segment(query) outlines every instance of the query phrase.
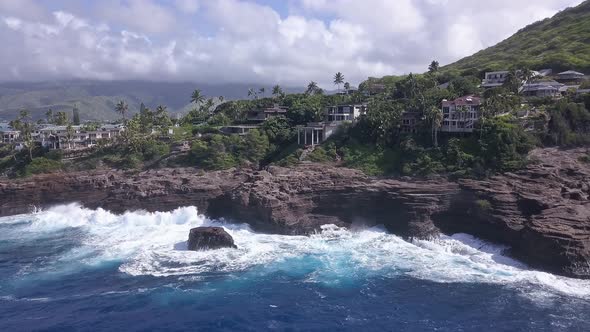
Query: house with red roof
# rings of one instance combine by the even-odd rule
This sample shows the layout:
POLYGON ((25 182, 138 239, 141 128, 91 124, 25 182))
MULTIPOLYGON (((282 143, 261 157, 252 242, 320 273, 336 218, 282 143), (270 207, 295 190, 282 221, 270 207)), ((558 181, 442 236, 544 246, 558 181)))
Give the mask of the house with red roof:
POLYGON ((458 98, 454 100, 443 100, 442 105, 443 121, 440 129, 442 132, 461 133, 468 133, 473 132, 475 123, 481 118, 481 106, 482 102, 481 98, 471 95, 458 98))

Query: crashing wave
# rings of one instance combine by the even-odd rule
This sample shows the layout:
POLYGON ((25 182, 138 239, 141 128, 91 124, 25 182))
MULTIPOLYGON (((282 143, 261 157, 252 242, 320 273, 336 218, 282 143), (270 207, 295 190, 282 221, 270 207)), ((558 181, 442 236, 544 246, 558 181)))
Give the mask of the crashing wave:
POLYGON ((231 273, 246 272, 256 269, 257 273, 282 272, 302 276, 310 282, 337 285, 371 277, 392 277, 403 275, 436 282, 459 283, 490 283, 511 286, 533 294, 564 294, 581 297, 590 297, 590 282, 565 278, 529 269, 523 264, 504 255, 504 248, 461 233, 450 237, 444 236, 437 240, 408 242, 379 228, 352 231, 332 225, 323 226, 322 231, 310 236, 287 236, 254 233, 247 224, 235 225, 207 219, 198 213, 196 207, 183 207, 170 212, 132 212, 116 215, 102 209, 90 210, 75 204, 54 207, 35 214, 4 218, 0 218, 0 225, 8 229, 0 235, 0 239, 8 238, 29 241, 69 229, 76 229, 76 247, 63 255, 48 268, 57 273, 69 273, 75 270, 71 265, 93 267, 113 261, 118 262, 119 270, 131 276, 141 276, 195 278, 208 273, 231 273), (234 239, 239 249, 224 249, 212 251, 186 251, 186 242, 189 229, 197 226, 223 226, 234 239))

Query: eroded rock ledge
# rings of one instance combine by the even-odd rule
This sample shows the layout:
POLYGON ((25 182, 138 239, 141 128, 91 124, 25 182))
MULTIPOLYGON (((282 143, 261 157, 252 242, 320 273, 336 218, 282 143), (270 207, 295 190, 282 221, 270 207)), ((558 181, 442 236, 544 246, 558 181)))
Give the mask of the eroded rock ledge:
POLYGON ((24 180, 0 180, 0 216, 29 212, 33 206, 42 207, 71 202, 79 202, 90 208, 100 207, 117 212, 141 209, 152 211, 161 211, 193 205, 212 218, 223 217, 249 223, 258 231, 286 234, 304 234, 317 230, 322 224, 334 224, 343 226, 384 224, 390 231, 402 236, 426 238, 436 236, 441 232, 449 233, 462 232, 509 245, 513 255, 536 267, 569 276, 590 278, 590 166, 576 159, 587 151, 580 149, 572 150, 543 149, 532 152, 532 158, 540 161, 521 171, 496 176, 484 181, 464 180, 453 182, 440 178, 426 180, 406 179, 380 179, 368 177, 356 170, 311 164, 290 168, 272 167, 265 171, 237 170, 203 173, 193 169, 164 169, 132 174, 117 171, 47 175, 24 180))

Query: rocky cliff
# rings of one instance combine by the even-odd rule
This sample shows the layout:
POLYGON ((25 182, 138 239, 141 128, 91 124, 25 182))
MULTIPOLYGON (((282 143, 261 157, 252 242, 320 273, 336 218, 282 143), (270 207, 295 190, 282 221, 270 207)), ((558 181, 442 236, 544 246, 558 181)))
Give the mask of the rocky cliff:
POLYGON ((238 170, 205 173, 192 169, 163 169, 132 174, 118 171, 45 175, 23 180, 0 181, 0 216, 28 212, 34 206, 41 207, 70 202, 79 202, 91 208, 101 207, 116 212, 139 209, 151 211, 172 209, 181 206, 195 205, 211 218, 223 217, 249 223, 258 231, 288 234, 305 234, 318 229, 323 224, 358 227, 382 224, 390 231, 408 238, 417 237, 424 238, 435 237, 441 232, 449 233, 462 232, 509 245, 513 255, 534 266, 565 275, 590 278, 590 165, 578 161, 584 150, 541 149, 533 152, 531 158, 538 161, 522 171, 500 175, 484 180, 462 180, 454 182, 439 178, 425 180, 407 179, 380 179, 364 176, 360 171, 323 165, 303 164, 294 168, 271 167, 264 171, 238 170))

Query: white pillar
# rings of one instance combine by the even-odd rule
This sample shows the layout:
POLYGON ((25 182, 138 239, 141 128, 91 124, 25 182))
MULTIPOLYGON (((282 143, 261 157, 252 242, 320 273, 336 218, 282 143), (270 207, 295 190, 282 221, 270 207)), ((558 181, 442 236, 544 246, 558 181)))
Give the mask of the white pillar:
POLYGON ((304 145, 307 145, 307 128, 304 128, 304 145))
POLYGON ((301 143, 300 141, 301 128, 298 128, 298 145, 302 144, 301 143))

